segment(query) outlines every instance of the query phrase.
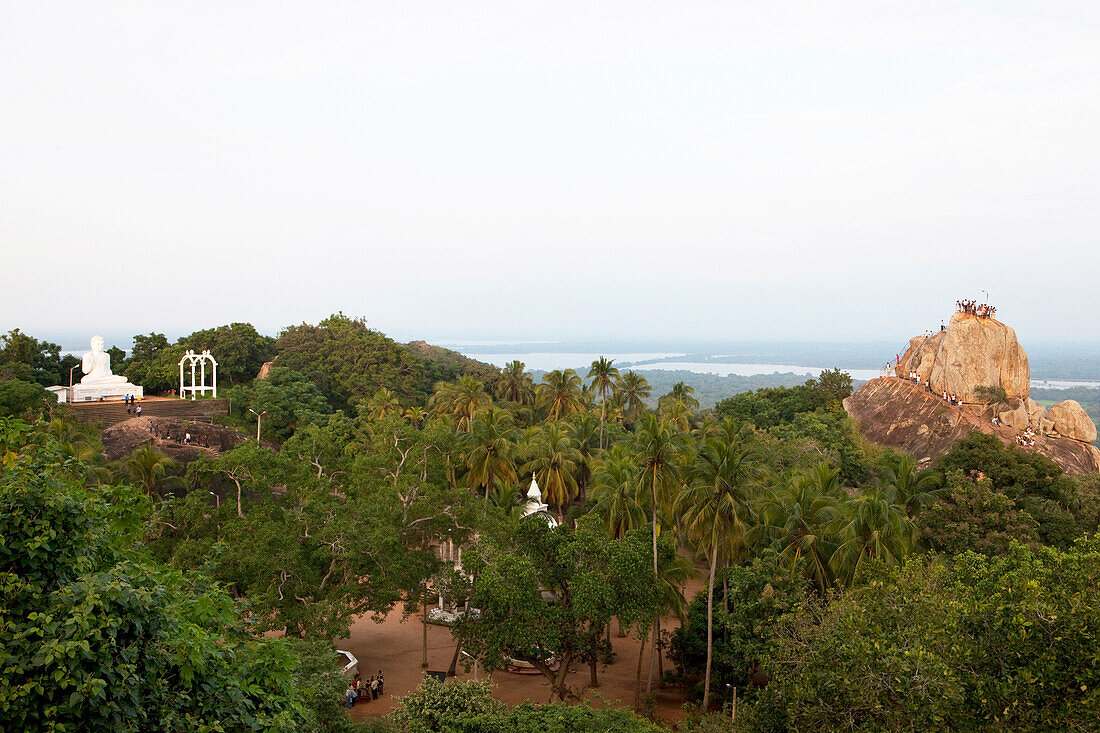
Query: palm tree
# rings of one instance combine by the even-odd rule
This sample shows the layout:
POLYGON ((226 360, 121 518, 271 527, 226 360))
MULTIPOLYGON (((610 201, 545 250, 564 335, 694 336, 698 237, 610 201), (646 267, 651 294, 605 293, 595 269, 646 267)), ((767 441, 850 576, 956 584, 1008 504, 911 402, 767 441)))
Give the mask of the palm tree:
POLYGON ((768 537, 780 546, 780 557, 792 568, 804 559, 803 574, 813 582, 819 592, 823 594, 834 580, 829 564, 835 546, 833 530, 841 497, 839 491, 838 470, 832 469, 826 464, 821 464, 808 472, 784 475, 777 488, 764 500, 761 513, 765 523, 763 528, 768 537))
POLYGON ((661 419, 667 424, 682 432, 688 432, 690 429, 690 418, 693 412, 684 402, 678 401, 667 401, 659 407, 661 419))
POLYGON ((535 387, 531 374, 525 370, 525 364, 517 360, 506 364, 502 371, 502 376, 496 387, 496 396, 500 398, 515 402, 521 405, 534 405, 535 387))
POLYGON ((468 432, 475 414, 491 405, 492 399, 485 391, 484 384, 473 376, 463 374, 456 382, 450 383, 442 382, 437 384, 429 403, 436 414, 453 416, 456 420, 456 428, 460 431, 468 432))
POLYGON ((918 511, 945 493, 940 476, 931 471, 920 472, 912 456, 904 455, 896 469, 887 469, 884 479, 887 490, 893 493, 895 502, 901 505, 909 518, 913 518, 918 511))
POLYGON ((837 579, 849 584, 866 561, 876 557, 895 564, 911 550, 915 539, 915 527, 906 515, 904 508, 893 502, 892 491, 875 489, 862 492, 845 503, 842 512, 834 522, 840 542, 830 559, 830 567, 837 579))
POLYGON ((606 413, 606 400, 609 393, 614 394, 616 386, 616 381, 619 377, 619 370, 613 366, 613 361, 602 356, 592 362, 587 378, 593 380, 591 384, 599 395, 601 404, 600 427, 600 448, 604 448, 604 425, 606 413))
POLYGON ((639 472, 633 456, 627 446, 620 444, 612 447, 597 464, 594 472, 590 498, 593 504, 593 511, 602 518, 609 536, 614 539, 621 539, 631 530, 643 526, 646 521, 645 501, 640 496, 639 472))
POLYGON ((397 397, 394 392, 385 387, 381 387, 367 403, 367 415, 370 420, 380 421, 388 415, 392 413, 400 414, 401 406, 397 397))
POLYGON ((589 410, 573 414, 569 422, 572 437, 582 458, 578 475, 579 497, 581 501, 585 500, 592 471, 593 459, 600 450, 598 445, 599 441, 600 423, 595 414, 589 410))
POLYGON ((573 440, 569 430, 559 422, 550 421, 545 423, 539 428, 532 428, 529 434, 529 458, 523 467, 523 474, 534 473, 548 503, 555 503, 561 509, 568 500, 576 495, 578 487, 576 477, 582 457, 573 440))
POLYGON ((146 444, 134 452, 126 462, 124 466, 125 475, 132 481, 141 486, 150 497, 155 497, 157 488, 165 488, 179 483, 179 477, 171 475, 177 470, 179 465, 177 461, 155 450, 152 445, 146 444))
POLYGON ((542 383, 536 388, 536 400, 539 406, 550 420, 557 420, 581 410, 585 406, 582 398, 581 379, 573 369, 550 371, 542 377, 542 383))
POLYGON ((682 381, 675 383, 670 392, 659 399, 659 407, 665 402, 681 402, 691 410, 699 409, 699 401, 694 396, 694 389, 682 381))
MULTIPOLYGON (((680 450, 682 435, 671 431, 652 415, 646 415, 641 426, 635 434, 634 441, 635 464, 639 467, 641 484, 649 490, 651 523, 653 570, 655 579, 658 575, 658 551, 657 547, 659 502, 658 498, 677 473, 675 461, 680 450)), ((654 651, 657 645, 657 626, 655 618, 646 695, 651 691, 654 671, 654 651)), ((626 376, 634 373, 629 371, 626 376)))
POLYGON ((650 396, 651 388, 646 379, 630 369, 618 379, 617 389, 623 400, 624 416, 631 420, 635 420, 639 413, 645 409, 644 400, 650 396))
POLYGON ((428 414, 423 408, 417 405, 415 405, 405 409, 402 416, 418 429, 422 425, 428 414))
POLYGON ((754 453, 748 445, 740 441, 730 443, 709 438, 698 452, 692 472, 692 480, 677 499, 677 514, 681 516, 687 530, 707 552, 709 565, 708 596, 707 656, 703 705, 703 711, 708 710, 713 650, 713 601, 715 577, 718 564, 734 558, 743 546, 754 516, 754 488, 762 473, 754 453))
POLYGON ((473 420, 470 432, 460 435, 459 442, 465 453, 465 464, 468 468, 467 481, 470 488, 484 488, 483 515, 487 514, 489 499, 500 481, 507 486, 517 481, 515 461, 517 431, 509 414, 500 410, 490 409, 476 415, 473 420))

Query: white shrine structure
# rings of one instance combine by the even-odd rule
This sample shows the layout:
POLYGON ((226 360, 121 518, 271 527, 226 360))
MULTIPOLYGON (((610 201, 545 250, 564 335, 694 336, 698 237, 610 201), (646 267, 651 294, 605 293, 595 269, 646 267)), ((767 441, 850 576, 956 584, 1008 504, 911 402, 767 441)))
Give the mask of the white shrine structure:
POLYGON ((79 383, 68 386, 53 386, 46 389, 57 396, 58 402, 92 402, 123 399, 127 397, 143 398, 143 387, 132 384, 123 376, 112 374, 110 362, 110 354, 104 350, 104 339, 97 335, 90 339, 91 350, 83 355, 81 365, 84 376, 79 383))
POLYGON ((548 505, 543 503, 541 491, 539 487, 534 473, 532 473, 532 480, 527 493, 527 499, 523 513, 523 517, 534 516, 538 516, 548 523, 551 528, 556 528, 559 524, 549 511, 548 505))
POLYGON ((189 392, 192 400, 196 399, 196 393, 202 393, 204 397, 207 391, 212 392, 212 397, 217 398, 217 362, 207 349, 198 354, 189 348, 179 362, 180 376, 180 382, 179 397, 184 400, 189 392), (211 384, 207 386, 206 371, 207 362, 212 366, 212 377, 211 384), (190 364, 190 385, 185 385, 185 362, 190 364), (199 367, 198 381, 196 381, 196 366, 199 367))

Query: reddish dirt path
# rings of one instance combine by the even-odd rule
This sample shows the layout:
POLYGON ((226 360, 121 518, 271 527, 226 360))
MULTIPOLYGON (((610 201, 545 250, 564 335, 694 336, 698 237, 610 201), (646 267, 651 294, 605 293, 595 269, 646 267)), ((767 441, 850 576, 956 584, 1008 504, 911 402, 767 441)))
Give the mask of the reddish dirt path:
MULTIPOLYGON (((392 710, 394 696, 405 695, 414 689, 424 677, 422 665, 422 625, 418 615, 402 621, 400 608, 390 613, 380 625, 363 616, 353 624, 349 638, 336 640, 336 647, 354 652, 359 661, 359 672, 365 680, 382 669, 385 677, 385 694, 376 701, 364 702, 362 698, 351 711, 353 719, 384 715, 392 710)), ((613 632, 612 644, 617 656, 614 664, 599 669, 599 689, 588 688, 590 674, 588 666, 575 665, 569 676, 569 684, 595 706, 608 705, 631 708, 634 700, 639 641, 630 637, 618 638, 613 632)), ((493 675, 494 697, 512 706, 528 700, 538 703, 548 703, 551 694, 549 683, 542 675, 520 675, 498 670, 493 675)), ((428 625, 428 670, 447 670, 454 652, 455 643, 448 628, 428 625)), ((656 716, 667 722, 681 721, 684 716, 682 690, 673 688, 658 691, 656 716)), ((466 672, 460 662, 458 679, 474 679, 474 671, 466 672)), ((688 583, 689 598, 699 589, 700 581, 688 583)), ((664 620, 662 630, 674 629, 678 624, 674 620, 664 620)), ((643 687, 648 668, 648 649, 643 664, 643 687)), ((664 669, 673 671, 674 667, 666 656, 664 669)), ((479 670, 478 679, 484 679, 484 670, 479 670)))

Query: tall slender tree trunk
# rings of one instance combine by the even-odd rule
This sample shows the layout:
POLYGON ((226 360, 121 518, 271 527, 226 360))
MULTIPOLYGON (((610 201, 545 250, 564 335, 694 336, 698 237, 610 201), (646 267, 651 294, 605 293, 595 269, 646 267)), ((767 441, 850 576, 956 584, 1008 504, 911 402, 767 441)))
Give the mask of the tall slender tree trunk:
POLYGON ((594 654, 590 660, 590 688, 598 688, 599 684, 597 676, 597 669, 598 661, 594 654))
POLYGON ((711 557, 711 564, 708 585, 708 594, 707 641, 707 648, 704 695, 702 706, 704 713, 708 710, 711 681, 713 646, 713 600, 718 547, 716 538, 712 537, 713 547, 711 557))
POLYGON ((422 622, 422 656, 421 667, 425 669, 429 666, 428 659, 428 617, 427 594, 425 590, 422 600, 422 611, 423 615, 422 622))
POLYGON ((656 628, 658 643, 657 651, 658 671, 657 677, 659 681, 663 679, 664 674, 663 659, 663 643, 661 633, 661 626, 660 617, 658 616, 656 623, 656 628))
POLYGON ((600 434, 600 449, 604 450, 604 430, 606 406, 606 396, 601 390, 601 411, 600 434))
POLYGON ((635 709, 640 711, 640 696, 641 686, 642 664, 645 657, 646 640, 644 637, 640 644, 636 673, 635 696, 635 709))
MULTIPOLYGON (((657 522, 656 471, 654 471, 651 482, 652 538, 652 554, 654 578, 656 584, 658 576, 657 529, 657 522)), ((649 673, 646 688, 646 695, 651 694, 654 670, 654 655, 657 644, 657 619, 655 618, 653 623, 649 665, 649 673)))

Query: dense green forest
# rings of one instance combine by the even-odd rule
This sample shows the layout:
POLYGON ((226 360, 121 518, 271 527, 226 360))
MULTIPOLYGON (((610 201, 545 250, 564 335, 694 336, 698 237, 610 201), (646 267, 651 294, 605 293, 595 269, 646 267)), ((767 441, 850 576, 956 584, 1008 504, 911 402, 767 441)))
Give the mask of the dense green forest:
POLYGON ((49 400, 42 386, 66 382, 59 348, 13 330, 0 347, 0 729, 129 729, 474 731, 661 730, 647 716, 657 687, 680 689, 692 712, 680 730, 1087 730, 1100 715, 1100 475, 1068 477, 1050 460, 975 433, 930 467, 866 442, 840 406, 853 382, 837 369, 794 385, 775 385, 724 397, 709 408, 683 379, 659 390, 643 375, 598 358, 587 371, 555 370, 535 377, 519 362, 498 370, 426 344, 401 344, 339 313, 319 323, 290 326, 273 340, 242 323, 199 331, 171 345, 160 333, 137 337, 129 358, 116 354, 115 369, 151 388, 171 386, 181 349, 209 348, 217 354, 234 407, 226 422, 249 429, 248 409, 264 412, 263 445, 248 439, 233 449, 181 465, 148 446, 117 462, 104 459, 98 430, 49 400), (522 658, 542 674, 556 702, 505 708, 480 683, 424 683, 383 720, 353 724, 341 708, 343 683, 327 654, 358 617, 420 611, 441 599, 471 609, 452 629, 456 642, 488 670, 522 658), (613 656, 612 627, 644 640, 633 712, 575 704, 583 690, 560 669, 585 668, 590 686, 613 656), (522 500, 533 473, 559 527, 522 515, 522 500), (435 549, 446 541, 465 547, 462 573, 440 560, 435 549), (668 648, 677 666, 659 676, 653 649, 668 648), (705 586, 694 598, 683 591, 692 576, 705 586), (732 689, 738 690, 737 720, 729 719, 732 689))

